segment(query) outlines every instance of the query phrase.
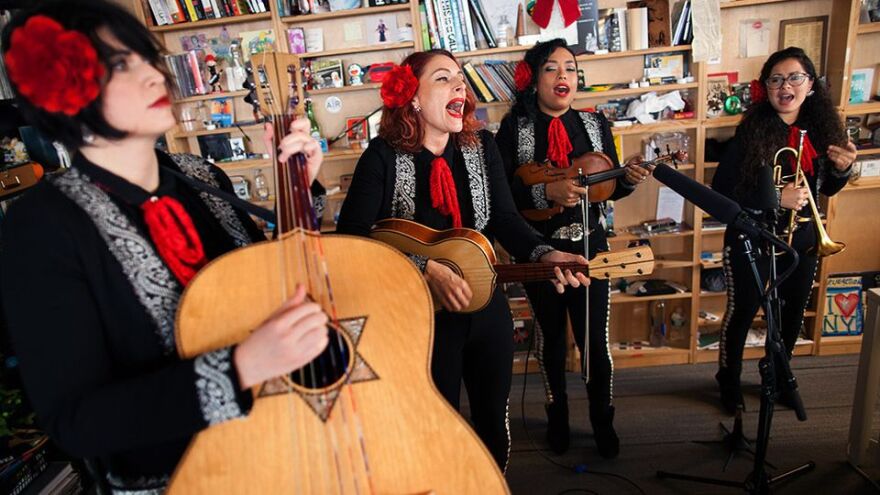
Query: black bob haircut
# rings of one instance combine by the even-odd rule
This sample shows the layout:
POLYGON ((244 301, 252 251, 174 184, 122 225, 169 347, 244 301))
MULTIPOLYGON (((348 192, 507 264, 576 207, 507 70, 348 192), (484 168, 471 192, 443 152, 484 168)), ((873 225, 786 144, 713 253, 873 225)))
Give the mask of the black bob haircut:
MULTIPOLYGON (((3 56, 9 50, 12 32, 17 28, 25 24, 28 19, 36 15, 42 15, 52 18, 66 29, 79 31, 86 35, 95 48, 100 62, 105 66, 107 76, 102 85, 112 76, 109 65, 110 58, 118 52, 99 37, 98 32, 103 29, 110 33, 125 46, 142 57, 168 77, 162 59, 163 49, 143 24, 124 8, 106 0, 51 0, 38 2, 30 7, 15 14, 2 33, 3 56)), ((61 113, 49 112, 32 104, 12 83, 16 93, 18 105, 24 118, 50 139, 61 143, 72 152, 83 145, 85 132, 111 139, 125 138, 127 133, 112 126, 105 120, 101 111, 103 94, 99 93, 98 97, 73 117, 61 113)))

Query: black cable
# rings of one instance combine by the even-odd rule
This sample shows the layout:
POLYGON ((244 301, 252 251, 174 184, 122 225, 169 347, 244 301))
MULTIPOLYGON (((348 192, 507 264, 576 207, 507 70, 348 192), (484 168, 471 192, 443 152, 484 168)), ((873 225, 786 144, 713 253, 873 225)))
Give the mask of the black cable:
MULTIPOLYGON (((604 471, 588 470, 586 464, 582 463, 571 465, 564 464, 555 460, 545 453, 543 449, 538 448, 533 439, 526 424, 525 405, 525 396, 531 351, 534 344, 535 332, 534 328, 538 325, 537 317, 530 301, 529 304, 535 324, 529 340, 523 374, 523 385, 521 397, 521 418, 523 429, 532 448, 548 462, 564 469, 572 471, 579 474, 589 474, 614 478, 621 480, 635 488, 640 495, 646 495, 646 492, 636 483, 627 477, 613 473, 604 471)), ((598 495, 598 492, 581 488, 574 488, 565 490, 559 494, 581 491, 588 493, 594 493, 598 495)))

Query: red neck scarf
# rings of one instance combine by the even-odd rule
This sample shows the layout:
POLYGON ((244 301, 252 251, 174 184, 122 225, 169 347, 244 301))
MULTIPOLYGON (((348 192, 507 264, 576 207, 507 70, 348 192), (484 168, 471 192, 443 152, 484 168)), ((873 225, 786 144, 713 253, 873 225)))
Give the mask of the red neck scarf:
MULTIPOLYGON (((812 145, 808 135, 804 135, 803 148, 801 154, 801 165, 802 169, 806 175, 812 176, 814 172, 813 165, 813 161, 818 156, 812 145)), ((797 151, 800 137, 799 133, 800 129, 793 125, 791 125, 787 145, 797 151)), ((793 157, 790 161, 793 173, 797 165, 793 157)))
POLYGON ((451 171, 446 161, 443 157, 435 157, 431 164, 430 181, 430 189, 432 204, 442 214, 446 216, 452 216, 453 224, 453 228, 461 228, 462 224, 456 189, 451 171))
POLYGON ((187 285, 201 267, 207 263, 202 244, 191 218, 178 201, 166 195, 160 198, 153 196, 141 205, 149 232, 157 248, 158 253, 175 276, 183 286, 187 285))
POLYGON ((547 156, 558 168, 568 168, 570 165, 568 155, 573 149, 566 130, 560 118, 554 117, 551 121, 548 131, 548 145, 547 156))

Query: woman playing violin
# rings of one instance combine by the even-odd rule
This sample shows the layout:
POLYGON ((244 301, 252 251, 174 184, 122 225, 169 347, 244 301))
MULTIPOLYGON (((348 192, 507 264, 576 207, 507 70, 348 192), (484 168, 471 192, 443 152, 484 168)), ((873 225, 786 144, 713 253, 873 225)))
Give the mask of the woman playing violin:
MULTIPOLYGON (((253 402, 249 387, 303 366, 327 346, 326 317, 318 305, 307 301, 302 287, 242 343, 184 360, 177 357, 175 345, 175 312, 183 290, 203 265, 226 252, 265 238, 249 216, 216 197, 194 189, 177 174, 232 192, 231 182, 220 169, 193 155, 169 155, 154 148, 156 140, 175 125, 160 49, 145 27, 125 10, 109 2, 93 0, 45 3, 16 15, 2 35, 3 54, 21 111, 46 136, 65 145, 73 156, 70 170, 47 178, 10 206, 3 231, 2 300, 11 342, 19 360, 24 386, 40 425, 60 448, 72 456, 95 459, 113 492, 160 493, 193 436, 202 429, 247 415, 253 402)), ((280 160, 299 152, 305 155, 313 179, 323 159, 319 146, 308 136, 308 121, 296 121, 280 145, 280 160)))
MULTIPOLYGON (((357 164, 351 187, 341 210, 337 232, 368 236, 375 222, 388 218, 405 218, 438 230, 459 227, 474 228, 492 239, 497 238, 506 249, 520 259, 545 262, 586 261, 583 257, 561 252, 542 242, 527 226, 515 209, 497 148, 488 131, 480 131, 474 115, 475 101, 456 58, 446 51, 437 50, 412 54, 386 76, 381 91, 384 105, 379 137, 373 139, 357 164)), ((466 282, 449 268, 433 260, 411 255, 412 262, 421 270, 431 291, 440 300, 444 310, 436 313, 431 377, 446 400, 458 410, 461 380, 465 382, 474 428, 502 469, 506 467, 509 453, 508 398, 511 382, 513 346, 511 313, 504 294, 497 288, 488 307, 471 314, 456 313, 468 304, 473 293, 466 282)), ((575 287, 590 281, 582 274, 561 273, 557 267, 557 290, 567 283, 575 287)))
MULTIPOLYGON (((620 167, 608 122, 602 114, 573 110, 571 106, 577 87, 577 61, 563 39, 539 43, 528 50, 516 70, 516 101, 510 112, 502 121, 496 140, 502 156, 516 204, 520 210, 539 209, 562 205, 563 211, 549 219, 529 222, 555 249, 571 252, 583 252, 583 228, 580 202, 587 191, 573 180, 561 180, 527 186, 515 174, 517 168, 525 163, 550 161, 553 167, 570 168, 571 160, 587 152, 596 151, 607 154, 615 167, 620 167)), ((574 336, 580 351, 584 352, 585 298, 584 289, 557 294, 543 286, 525 284, 540 327, 538 337, 538 359, 545 377, 548 422, 547 439, 553 452, 564 453, 569 447, 569 429, 565 371, 566 312, 571 319, 574 336)), ((599 452, 603 457, 617 457, 620 443, 613 427, 612 385, 613 365, 608 345, 609 281, 593 280, 589 292, 589 381, 587 388, 590 404, 590 416, 599 452)), ((608 249, 603 203, 591 203, 589 209, 589 258, 608 249)), ((618 178, 612 201, 631 194, 635 186, 646 179, 648 172, 635 165, 638 156, 627 166, 626 174, 618 178)))

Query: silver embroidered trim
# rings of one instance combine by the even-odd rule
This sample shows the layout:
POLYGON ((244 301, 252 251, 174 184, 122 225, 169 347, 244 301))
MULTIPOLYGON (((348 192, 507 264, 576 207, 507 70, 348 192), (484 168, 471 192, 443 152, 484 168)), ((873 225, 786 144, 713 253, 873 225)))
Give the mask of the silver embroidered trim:
POLYGON ((411 254, 407 254, 407 256, 410 260, 421 272, 425 272, 426 264, 429 258, 427 256, 411 254))
MULTIPOLYGON (((200 191, 199 196, 205 203, 224 229, 232 238, 237 247, 241 247, 250 244, 251 240, 239 218, 230 204, 224 200, 205 191, 200 191)), ((212 172, 209 164, 201 157, 189 154, 173 154, 169 155, 182 171, 188 175, 214 187, 220 187, 212 172)))
POLYGON ((469 178, 469 183, 473 206, 475 229, 481 231, 485 228, 489 221, 490 217, 490 195, 488 179, 486 172, 486 166, 484 160, 482 141, 478 140, 475 146, 466 146, 462 148, 462 152, 469 178))
POLYGON ((396 156, 395 165, 395 181, 391 207, 391 217, 412 220, 415 214, 415 195, 416 191, 415 180, 415 165, 411 154, 398 152, 396 156))
POLYGON ((517 151, 518 163, 521 165, 534 160, 535 141, 534 132, 534 125, 525 117, 521 117, 517 119, 517 133, 518 137, 517 141, 518 145, 517 151))
POLYGON ((106 478, 111 490, 114 495, 161 495, 165 490, 170 480, 170 476, 166 475, 160 476, 145 476, 132 479, 115 475, 111 473, 107 473, 106 478))
POLYGON ((170 355, 175 352, 174 331, 174 316, 180 298, 181 286, 155 251, 151 243, 143 237, 105 192, 93 184, 88 177, 72 167, 65 173, 50 179, 55 186, 88 214, 111 253, 120 265, 140 302, 154 321, 156 332, 165 355, 170 355))
POLYGON ((579 115, 584 125, 586 131, 592 143, 594 151, 599 152, 603 152, 604 148, 601 131, 597 117, 589 112, 578 112, 579 115))
POLYGON ((727 335, 727 331, 735 309, 735 293, 733 273, 730 259, 731 253, 731 246, 724 247, 723 258, 723 270, 725 283, 727 291, 727 305, 720 332, 719 343, 719 368, 728 368, 726 347, 727 335))
POLYGON ((529 260, 532 262, 537 262, 541 257, 547 253, 556 250, 552 246, 548 245, 537 245, 529 255, 529 260))
POLYGON ((321 219, 326 208, 326 203, 327 197, 326 193, 313 197, 313 208, 315 212, 316 218, 321 219))
POLYGON ((606 340, 606 352, 610 365, 609 392, 609 405, 613 405, 613 394, 614 372, 614 362, 610 345, 610 326, 611 304, 611 285, 609 282, 606 306, 605 342, 606 340))
POLYGON ((508 396, 505 408, 505 425, 507 441, 507 449, 505 461, 502 471, 502 474, 506 474, 507 468, 508 470, 512 444, 511 437, 510 421, 509 404, 509 398, 508 396))
POLYGON ((244 416, 236 398, 236 386, 230 377, 232 353, 230 346, 200 355, 194 359, 194 369, 197 376, 196 388, 203 416, 208 425, 213 425, 244 416))
POLYGON ((584 232, 582 223, 574 223, 570 225, 561 227, 552 233, 551 238, 556 239, 566 239, 575 242, 583 240, 584 232))
POLYGON ((536 209, 544 209, 549 208, 549 204, 547 200, 546 193, 546 184, 544 183, 533 184, 530 188, 531 195, 534 205, 536 209))

